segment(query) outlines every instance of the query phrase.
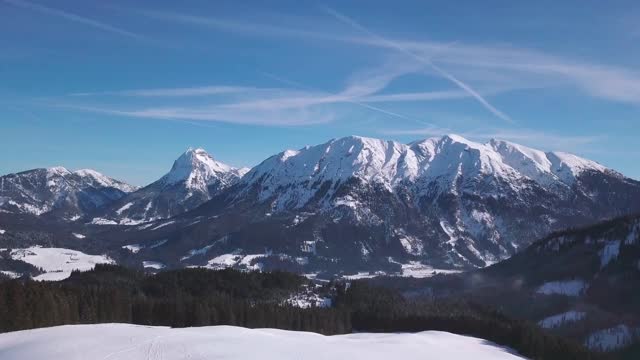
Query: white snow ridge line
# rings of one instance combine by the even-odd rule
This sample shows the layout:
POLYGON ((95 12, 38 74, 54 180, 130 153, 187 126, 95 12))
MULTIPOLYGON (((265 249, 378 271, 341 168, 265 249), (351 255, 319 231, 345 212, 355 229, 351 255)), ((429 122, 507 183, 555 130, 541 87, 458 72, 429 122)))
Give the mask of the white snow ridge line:
POLYGON ((250 329, 228 326, 218 326, 176 329, 164 327, 140 326, 125 324, 101 324, 97 325, 70 325, 0 334, 0 352, 3 360, 43 359, 54 360, 74 360, 97 359, 122 360, 163 359, 180 359, 195 358, 199 359, 270 360, 299 360, 350 359, 388 360, 391 353, 396 359, 507 360, 524 359, 501 347, 481 339, 435 331, 429 331, 412 334, 407 333, 377 334, 364 333, 332 336, 325 336, 315 333, 265 329, 250 329))

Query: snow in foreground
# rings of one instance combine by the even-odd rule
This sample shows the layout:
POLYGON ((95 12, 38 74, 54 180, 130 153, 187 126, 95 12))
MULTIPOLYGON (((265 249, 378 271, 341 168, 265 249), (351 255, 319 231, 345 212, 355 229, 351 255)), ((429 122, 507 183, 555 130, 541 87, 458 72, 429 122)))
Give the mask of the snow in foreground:
POLYGON ((393 358, 398 359, 473 359, 477 360, 522 359, 505 349, 484 340, 441 332, 431 331, 414 334, 369 334, 365 333, 335 336, 324 336, 319 334, 268 329, 253 329, 225 326, 177 329, 119 324, 102 324, 98 325, 72 325, 0 334, 0 352, 3 360, 41 359, 60 360, 108 359, 112 360, 163 359, 228 359, 241 360, 246 359, 277 360, 298 359, 314 360, 323 359, 363 359, 372 360, 393 358))

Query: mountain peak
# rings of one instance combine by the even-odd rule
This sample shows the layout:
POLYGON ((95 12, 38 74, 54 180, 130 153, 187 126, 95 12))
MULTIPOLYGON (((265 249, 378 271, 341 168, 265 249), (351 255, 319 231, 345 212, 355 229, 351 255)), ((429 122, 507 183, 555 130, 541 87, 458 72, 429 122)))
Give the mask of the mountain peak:
POLYGON ((69 170, 64 167, 60 166, 57 166, 53 167, 46 169, 47 173, 48 176, 52 176, 56 175, 59 176, 63 176, 67 175, 71 173, 69 170))
POLYGON ((476 143, 456 134, 451 133, 443 136, 440 139, 444 141, 454 142, 458 143, 469 144, 478 144, 476 143))
POLYGON ((106 220, 123 225, 132 225, 164 218, 168 218, 192 209, 211 199, 214 194, 236 183, 249 169, 239 169, 215 160, 212 156, 203 149, 190 147, 175 160, 169 172, 160 179, 128 195, 104 210, 102 215, 93 219, 97 224, 106 220))
POLYGON ((138 189, 138 187, 116 180, 105 175, 95 170, 91 169, 80 169, 70 173, 82 178, 87 181, 91 181, 95 185, 101 187, 110 187, 118 189, 126 193, 132 192, 138 189))
POLYGON ((184 181, 188 187, 194 187, 204 189, 209 185, 216 182, 225 182, 229 174, 233 174, 237 177, 238 169, 221 162, 217 161, 207 152, 201 148, 192 148, 190 147, 175 161, 170 171, 163 179, 166 185, 173 185, 184 181))

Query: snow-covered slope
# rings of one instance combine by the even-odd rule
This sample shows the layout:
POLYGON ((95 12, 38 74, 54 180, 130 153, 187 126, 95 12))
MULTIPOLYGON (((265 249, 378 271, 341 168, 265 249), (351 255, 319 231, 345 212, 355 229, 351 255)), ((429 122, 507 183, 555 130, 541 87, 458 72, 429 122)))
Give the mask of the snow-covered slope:
MULTIPOLYGON (((504 141, 492 140, 486 144, 475 143, 454 134, 415 142, 407 145, 391 141, 354 136, 332 140, 324 144, 304 148, 298 151, 288 150, 271 157, 250 171, 244 180, 248 183, 261 183, 261 200, 275 196, 277 209, 302 207, 319 192, 316 185, 329 181, 333 183, 344 182, 351 178, 357 178, 367 183, 376 183, 391 191, 396 187, 404 183, 437 184, 440 192, 453 192, 464 191, 466 186, 485 177, 489 177, 495 181, 504 181, 506 186, 513 190, 519 190, 533 182, 541 186, 552 185, 561 188, 569 188, 575 181, 577 176, 587 171, 615 174, 600 164, 569 154, 557 152, 544 152, 504 141)), ((332 188, 323 198, 329 198, 336 192, 332 188)))
POLYGON ((304 359, 309 360, 332 359, 353 359, 386 360, 391 357, 408 360, 412 359, 493 360, 524 359, 509 350, 483 340, 444 332, 430 331, 413 334, 369 334, 365 333, 335 336, 324 336, 319 334, 268 329, 250 329, 226 326, 174 329, 163 327, 140 326, 124 324, 103 324, 99 325, 72 325, 0 334, 0 352, 3 360, 43 359, 58 360, 108 359, 113 360, 164 359, 168 360, 197 359, 271 360, 304 359))
POLYGON ((194 149, 190 148, 175 161, 170 171, 159 180, 123 198, 94 217, 93 222, 97 224, 103 223, 129 225, 139 224, 145 222, 174 216, 196 207, 209 200, 216 193, 236 183, 248 170, 244 168, 235 168, 216 160, 203 149, 194 149))
POLYGON ((85 214, 119 199, 136 188, 123 182, 108 177, 93 170, 85 169, 72 172, 62 167, 56 167, 47 169, 36 169, 0 177, 0 209, 7 212, 18 213, 26 213, 35 215, 54 214, 66 220, 73 220, 85 214))

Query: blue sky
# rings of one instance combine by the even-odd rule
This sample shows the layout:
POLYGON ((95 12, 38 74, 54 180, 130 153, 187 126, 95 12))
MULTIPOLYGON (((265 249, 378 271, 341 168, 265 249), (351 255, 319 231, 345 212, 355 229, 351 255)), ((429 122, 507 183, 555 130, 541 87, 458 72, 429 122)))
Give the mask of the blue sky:
POLYGON ((635 178, 640 178, 638 139, 640 132, 640 26, 640 5, 635 1, 393 1, 272 1, 176 1, 0 0, 0 174, 60 164, 71 169, 91 168, 141 186, 164 175, 175 158, 188 147, 203 147, 219 160, 238 166, 252 166, 278 151, 324 142, 331 138, 355 134, 407 142, 453 132, 477 141, 500 138, 546 150, 568 151, 587 157, 635 178))

